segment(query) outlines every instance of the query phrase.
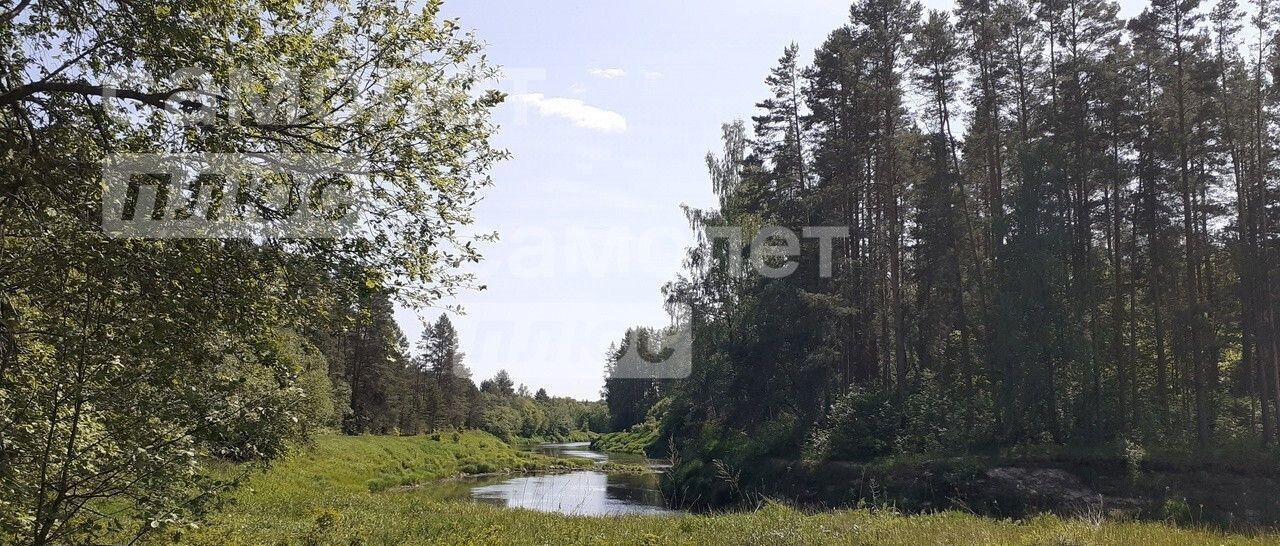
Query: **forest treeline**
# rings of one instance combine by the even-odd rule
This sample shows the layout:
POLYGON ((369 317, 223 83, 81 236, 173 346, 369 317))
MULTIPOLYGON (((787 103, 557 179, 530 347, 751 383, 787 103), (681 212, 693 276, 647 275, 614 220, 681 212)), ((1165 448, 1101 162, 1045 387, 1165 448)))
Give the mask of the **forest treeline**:
POLYGON ((394 319, 392 302, 385 292, 361 299, 354 308, 332 314, 347 319, 346 326, 334 331, 318 331, 312 334, 315 351, 323 355, 329 396, 335 409, 327 415, 327 425, 349 434, 419 434, 444 430, 481 429, 505 440, 578 441, 589 439, 589 432, 606 432, 610 426, 607 407, 600 401, 586 402, 570 398, 549 396, 544 388, 532 393, 525 385, 517 385, 506 370, 501 370, 492 378, 475 383, 459 349, 458 333, 445 313, 427 325, 417 343, 417 354, 411 354, 407 341, 394 319))
POLYGON ((663 290, 667 301, 694 330, 694 372, 671 395, 657 451, 674 446, 682 461, 672 478, 730 493, 716 473, 726 467, 750 470, 759 457, 861 460, 902 453, 949 454, 1023 446, 1141 447, 1207 454, 1229 449, 1257 450, 1280 442, 1280 349, 1277 345, 1276 246, 1278 70, 1276 10, 1269 2, 1155 0, 1133 19, 1119 19, 1117 3, 1106 0, 961 0, 952 12, 929 11, 910 0, 859 0, 804 67, 792 44, 766 79, 769 91, 751 122, 724 125, 723 152, 706 158, 718 208, 687 210, 700 242, 688 254, 686 271, 663 290), (834 240, 832 270, 823 272, 819 240, 805 238, 794 258, 799 270, 782 278, 766 278, 750 268, 733 268, 747 245, 707 234, 710 227, 740 226, 748 243, 768 226, 847 226, 850 235, 834 240))

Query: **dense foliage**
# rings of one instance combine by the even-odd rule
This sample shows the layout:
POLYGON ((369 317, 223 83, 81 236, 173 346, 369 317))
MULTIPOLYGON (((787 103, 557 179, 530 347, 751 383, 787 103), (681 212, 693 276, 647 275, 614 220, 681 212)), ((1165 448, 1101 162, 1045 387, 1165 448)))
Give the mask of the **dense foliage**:
POLYGON ((661 344, 663 331, 640 327, 629 329, 620 342, 612 344, 606 354, 605 370, 604 399, 607 405, 611 431, 622 432, 653 418, 651 414, 655 406, 671 393, 679 382, 679 378, 652 378, 616 377, 615 370, 628 350, 634 349, 637 356, 646 361, 661 361, 663 356, 661 344))
POLYGON ((1277 82, 1276 12, 1263 0, 1242 9, 1235 1, 1155 0, 1135 20, 1122 21, 1110 0, 961 0, 953 13, 929 12, 911 0, 857 0, 848 23, 831 33, 808 67, 800 66, 796 46, 789 47, 766 81, 772 92, 759 106, 752 134, 742 122, 724 126, 724 154, 707 156, 718 208, 688 212, 702 239, 689 253, 688 271, 664 291, 694 330, 694 373, 679 389, 665 418, 663 435, 682 448, 676 481, 714 485, 720 492, 694 491, 705 502, 735 493, 715 475, 770 456, 861 460, 900 453, 950 454, 1025 446, 1158 446, 1207 456, 1225 450, 1256 450, 1280 443, 1280 351, 1276 346, 1278 278, 1267 265, 1277 258, 1277 82), (831 240, 832 268, 824 272, 819 239, 802 238, 798 255, 763 258, 768 264, 796 263, 796 272, 776 279, 733 266, 753 239, 782 246, 767 227, 847 226, 849 235, 831 240), (742 227, 743 241, 708 235, 705 228, 742 227))
MULTIPOLYGON (((197 519, 227 483, 205 472, 208 456, 252 461, 275 458, 308 432, 337 420, 352 431, 389 428, 368 385, 378 382, 371 359, 398 357, 386 347, 394 332, 369 316, 389 309, 392 297, 410 303, 432 302, 470 283, 457 266, 479 258, 473 240, 460 234, 493 163, 505 154, 489 146, 489 112, 503 97, 478 87, 494 76, 474 38, 438 16, 439 4, 390 0, 281 2, 234 1, 74 2, 23 0, 0 7, 0 353, 0 543, 91 543, 105 532, 133 535, 197 519), (363 159, 362 171, 332 173, 325 183, 360 195, 359 230, 338 238, 286 239, 264 229, 233 238, 113 238, 103 231, 104 165, 121 154, 236 153, 268 158, 286 154, 338 153, 363 159), (371 352, 335 359, 353 331, 371 352), (200 86, 192 83, 192 68, 202 73, 200 86)), ((296 172, 263 179, 264 186, 221 198, 264 220, 263 228, 308 202, 303 195, 284 203, 272 197, 296 172)), ((199 205, 169 181, 158 181, 156 211, 194 213, 199 205)))
POLYGON ((661 420, 665 415, 670 404, 671 398, 663 398, 650 407, 643 421, 626 428, 603 434, 591 442, 591 448, 600 451, 614 453, 651 454, 656 457, 661 457, 669 454, 662 451, 665 446, 656 445, 661 430, 661 420))

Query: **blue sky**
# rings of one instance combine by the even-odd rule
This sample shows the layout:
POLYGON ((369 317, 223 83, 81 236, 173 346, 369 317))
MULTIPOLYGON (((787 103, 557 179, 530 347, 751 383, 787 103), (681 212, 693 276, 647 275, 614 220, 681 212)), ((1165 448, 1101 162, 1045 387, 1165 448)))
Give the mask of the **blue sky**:
MULTIPOLYGON (((452 317, 462 336, 462 349, 477 381, 506 368, 519 383, 555 394, 595 400, 600 392, 605 351, 630 325, 667 325, 659 288, 677 273, 690 236, 680 205, 706 206, 713 202, 703 160, 707 151, 719 148, 720 123, 752 115, 752 106, 766 95, 763 80, 786 45, 795 40, 807 58, 829 33, 847 20, 849 0, 766 1, 758 0, 647 1, 447 0, 443 11, 488 43, 487 56, 511 77, 500 86, 513 95, 495 114, 502 128, 495 142, 515 155, 494 170, 495 183, 476 211, 479 229, 499 232, 502 240, 485 248, 486 262, 474 270, 489 290, 462 294, 452 302, 466 307, 466 315, 452 317)), ((412 343, 421 331, 419 315, 432 320, 438 312, 401 310, 396 316, 412 343)), ((1122 16, 1136 15, 1142 2, 1125 0, 1122 16)), ((928 0, 925 8, 948 8, 951 2, 928 0)))

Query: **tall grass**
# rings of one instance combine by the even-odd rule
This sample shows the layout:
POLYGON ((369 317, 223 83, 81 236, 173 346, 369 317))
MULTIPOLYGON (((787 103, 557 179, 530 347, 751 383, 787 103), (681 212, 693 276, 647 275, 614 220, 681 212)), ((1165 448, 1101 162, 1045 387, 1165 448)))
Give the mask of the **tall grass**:
POLYGON ((389 437, 321 437, 310 451, 297 454, 254 478, 236 494, 236 501, 200 530, 168 531, 155 542, 173 539, 186 544, 554 544, 1178 544, 1277 544, 1280 536, 1241 536, 1148 523, 1073 520, 1047 516, 1024 521, 993 520, 956 512, 919 516, 901 516, 888 511, 837 511, 808 514, 775 503, 754 512, 710 515, 583 517, 509 509, 475 503, 438 500, 428 489, 393 487, 457 475, 466 468, 516 470, 556 467, 567 463, 514 450, 487 434, 468 432, 457 436, 401 438, 389 437))

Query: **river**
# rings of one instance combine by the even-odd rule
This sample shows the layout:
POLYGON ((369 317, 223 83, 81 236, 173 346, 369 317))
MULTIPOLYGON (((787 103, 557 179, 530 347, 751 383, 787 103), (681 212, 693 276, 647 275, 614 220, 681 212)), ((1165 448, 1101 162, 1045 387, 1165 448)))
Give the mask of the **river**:
POLYGON ((608 462, 648 466, 654 471, 649 473, 611 473, 595 470, 587 470, 557 473, 469 478, 429 485, 437 497, 456 500, 468 500, 509 507, 578 515, 671 514, 680 512, 666 507, 658 487, 659 474, 665 467, 661 461, 648 460, 639 455, 611 454, 589 450, 589 443, 543 444, 530 449, 550 456, 589 459, 600 464, 608 462))

